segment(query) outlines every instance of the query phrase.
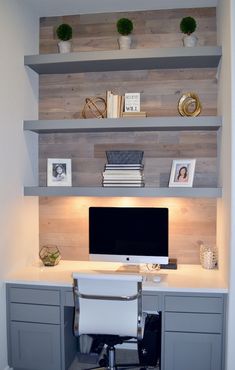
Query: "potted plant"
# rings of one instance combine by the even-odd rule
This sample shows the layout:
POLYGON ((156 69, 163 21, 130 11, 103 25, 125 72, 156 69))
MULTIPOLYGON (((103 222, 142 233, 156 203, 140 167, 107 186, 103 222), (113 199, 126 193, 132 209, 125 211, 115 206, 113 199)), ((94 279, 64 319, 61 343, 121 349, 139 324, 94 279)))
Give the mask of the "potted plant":
POLYGON ((196 46, 197 42, 197 37, 194 35, 191 34, 196 30, 197 25, 195 19, 192 17, 186 17, 181 20, 180 27, 181 32, 185 34, 183 41, 184 46, 188 47, 192 47, 196 46))
POLYGON ((73 30, 72 32, 72 27, 68 24, 62 23, 64 24, 60 24, 56 30, 56 32, 57 36, 60 41, 59 43, 58 41, 59 52, 62 53, 67 53, 71 52, 71 42, 72 36, 73 30))
POLYGON ((116 24, 118 33, 121 35, 118 40, 120 49, 130 49, 132 40, 131 35, 130 35, 133 29, 133 23, 130 19, 126 18, 122 18, 118 20, 116 24))

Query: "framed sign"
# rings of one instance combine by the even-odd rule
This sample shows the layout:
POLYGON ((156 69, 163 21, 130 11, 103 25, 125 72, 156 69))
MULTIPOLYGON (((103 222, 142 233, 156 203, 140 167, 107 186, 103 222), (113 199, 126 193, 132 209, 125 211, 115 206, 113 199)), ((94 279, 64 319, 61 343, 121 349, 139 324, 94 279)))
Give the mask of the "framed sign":
POLYGON ((194 159, 174 159, 172 163, 171 173, 170 176, 169 187, 192 187, 193 183, 195 168, 196 160, 194 159))
POLYGON ((72 184, 71 163, 71 159, 48 158, 47 163, 47 186, 71 186, 72 184))
POLYGON ((140 93, 125 93, 125 112, 140 112, 140 93))

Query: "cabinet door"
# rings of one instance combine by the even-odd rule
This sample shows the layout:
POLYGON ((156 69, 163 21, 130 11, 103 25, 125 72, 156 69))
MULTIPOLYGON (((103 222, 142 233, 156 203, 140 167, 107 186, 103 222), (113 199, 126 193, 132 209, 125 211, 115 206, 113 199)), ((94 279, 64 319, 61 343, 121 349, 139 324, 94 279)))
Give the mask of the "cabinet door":
POLYGON ((10 332, 11 350, 12 356, 10 366, 19 369, 42 370, 61 370, 61 356, 60 333, 60 326, 58 325, 43 324, 20 322, 11 322, 10 327, 10 332))
POLYGON ((211 334, 189 333, 165 332, 164 370, 221 370, 221 349, 222 347, 220 334, 211 334))

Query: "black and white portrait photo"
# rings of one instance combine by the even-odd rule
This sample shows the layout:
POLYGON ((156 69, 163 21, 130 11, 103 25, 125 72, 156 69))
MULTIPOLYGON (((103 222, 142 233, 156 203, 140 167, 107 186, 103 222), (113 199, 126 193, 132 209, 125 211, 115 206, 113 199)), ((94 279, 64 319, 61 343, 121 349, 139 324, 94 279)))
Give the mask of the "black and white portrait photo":
POLYGON ((66 172, 67 174, 66 167, 66 163, 53 163, 53 181, 66 181, 66 172))
POLYGON ((72 185, 71 176, 71 159, 67 159, 49 158, 47 161, 47 185, 50 186, 70 186, 72 185))

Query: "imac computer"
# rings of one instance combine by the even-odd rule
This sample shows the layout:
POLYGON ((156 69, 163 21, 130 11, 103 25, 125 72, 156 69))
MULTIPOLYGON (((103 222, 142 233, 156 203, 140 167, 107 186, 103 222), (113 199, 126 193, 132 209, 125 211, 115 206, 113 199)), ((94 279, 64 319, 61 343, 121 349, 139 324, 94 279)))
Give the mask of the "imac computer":
POLYGON ((89 207, 89 251, 90 259, 96 261, 102 261, 119 262, 130 265, 135 264, 168 264, 168 208, 140 207, 89 207))

